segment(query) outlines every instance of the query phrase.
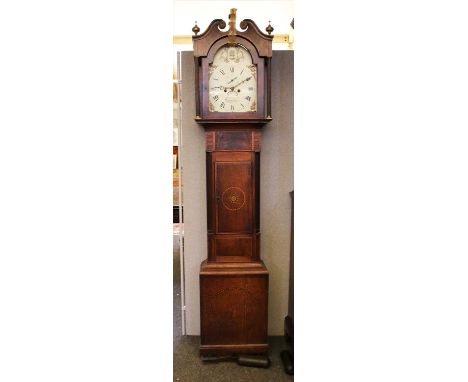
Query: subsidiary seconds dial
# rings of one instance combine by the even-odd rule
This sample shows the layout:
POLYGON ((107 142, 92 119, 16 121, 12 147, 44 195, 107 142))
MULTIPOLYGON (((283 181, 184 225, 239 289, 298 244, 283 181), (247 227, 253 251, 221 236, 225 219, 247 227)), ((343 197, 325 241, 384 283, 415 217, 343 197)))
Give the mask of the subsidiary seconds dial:
POLYGON ((232 112, 236 113, 253 112, 257 111, 257 78, 256 65, 252 63, 252 58, 250 54, 245 48, 240 45, 232 46, 225 45, 218 50, 215 55, 209 71, 209 112, 232 112))

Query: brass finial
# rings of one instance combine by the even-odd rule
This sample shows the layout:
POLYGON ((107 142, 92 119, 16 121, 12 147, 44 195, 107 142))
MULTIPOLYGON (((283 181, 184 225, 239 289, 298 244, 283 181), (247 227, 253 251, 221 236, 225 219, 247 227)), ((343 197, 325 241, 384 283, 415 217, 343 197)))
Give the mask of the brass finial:
POLYGON ((197 21, 195 21, 195 25, 192 29, 192 30, 195 35, 197 35, 200 30, 200 29, 197 24, 197 21))
POLYGON ((228 41, 229 43, 233 43, 235 42, 236 30, 236 13, 237 9, 236 8, 232 8, 230 11, 229 18, 229 24, 228 41))
POLYGON ((271 25, 271 21, 269 19, 269 23, 267 27, 266 28, 267 33, 270 35, 272 34, 270 33, 272 33, 274 29, 271 25))

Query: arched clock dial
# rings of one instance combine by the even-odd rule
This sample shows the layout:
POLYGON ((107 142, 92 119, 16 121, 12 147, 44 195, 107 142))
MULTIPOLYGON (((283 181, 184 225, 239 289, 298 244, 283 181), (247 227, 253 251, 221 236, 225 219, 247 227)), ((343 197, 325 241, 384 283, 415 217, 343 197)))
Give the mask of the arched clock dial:
POLYGON ((255 64, 253 64, 251 55, 244 47, 238 44, 234 46, 225 45, 218 50, 215 55, 209 71, 209 112, 216 112, 239 113, 248 112, 255 112, 257 109, 257 69, 255 64))

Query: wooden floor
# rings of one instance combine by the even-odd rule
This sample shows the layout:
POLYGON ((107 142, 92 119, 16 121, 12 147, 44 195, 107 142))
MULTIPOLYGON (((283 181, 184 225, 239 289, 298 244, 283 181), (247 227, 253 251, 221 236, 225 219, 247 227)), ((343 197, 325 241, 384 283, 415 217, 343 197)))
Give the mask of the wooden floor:
POLYGON ((182 336, 180 297, 180 253, 178 236, 174 234, 173 265, 173 291, 174 295, 173 314, 173 380, 184 382, 270 382, 278 381, 279 382, 293 381, 293 376, 287 375, 284 371, 280 356, 280 351, 288 349, 288 346, 283 337, 269 337, 269 357, 272 363, 269 369, 264 369, 240 366, 233 362, 203 363, 200 359, 198 355, 200 340, 199 336, 182 336))

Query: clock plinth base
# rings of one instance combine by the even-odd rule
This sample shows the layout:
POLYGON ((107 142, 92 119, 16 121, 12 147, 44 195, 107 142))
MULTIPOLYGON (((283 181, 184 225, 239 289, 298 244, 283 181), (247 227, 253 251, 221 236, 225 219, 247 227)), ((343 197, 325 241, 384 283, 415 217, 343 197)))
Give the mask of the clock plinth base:
POLYGON ((205 260, 201 265, 200 274, 201 324, 201 337, 200 356, 221 356, 241 354, 264 354, 268 351, 267 336, 268 308, 268 271, 263 262, 241 263, 209 263, 205 260))
POLYGON ((236 345, 201 345, 199 353, 201 357, 226 356, 231 356, 245 354, 266 354, 268 351, 268 344, 267 343, 263 344, 258 344, 236 345))

